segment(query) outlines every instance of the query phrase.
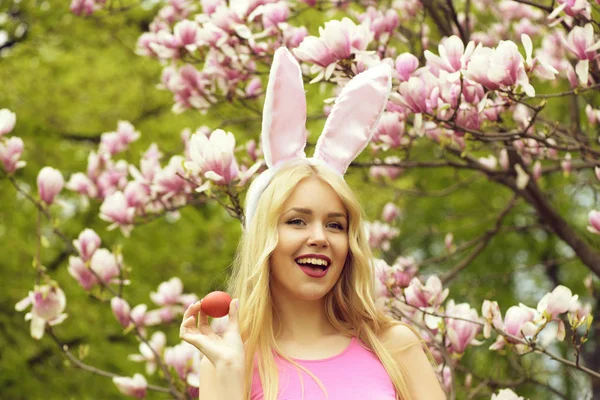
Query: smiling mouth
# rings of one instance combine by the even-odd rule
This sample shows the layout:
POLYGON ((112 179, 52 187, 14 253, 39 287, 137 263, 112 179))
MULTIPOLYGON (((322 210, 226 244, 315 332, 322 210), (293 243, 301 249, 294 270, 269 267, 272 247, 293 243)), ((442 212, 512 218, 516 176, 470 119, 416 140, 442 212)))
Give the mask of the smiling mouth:
POLYGON ((324 271, 328 269, 331 263, 327 260, 322 259, 318 258, 305 257, 303 258, 299 258, 295 260, 297 264, 301 267, 324 271))

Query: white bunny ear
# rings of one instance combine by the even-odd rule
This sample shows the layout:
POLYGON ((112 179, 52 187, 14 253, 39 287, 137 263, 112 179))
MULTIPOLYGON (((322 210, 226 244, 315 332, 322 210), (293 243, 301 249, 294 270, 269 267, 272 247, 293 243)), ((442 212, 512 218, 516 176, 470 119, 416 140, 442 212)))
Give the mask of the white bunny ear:
POLYGON ((357 75, 348 82, 339 95, 325 124, 323 132, 317 141, 314 158, 324 162, 336 170, 339 174, 343 175, 349 165, 368 144, 372 136, 374 129, 386 106, 391 90, 391 67, 386 64, 380 64, 357 75))
POLYGON ((285 47, 281 47, 275 52, 270 72, 263 112, 262 132, 263 150, 266 163, 269 168, 273 168, 292 158, 305 157, 304 148, 306 144, 307 135, 305 127, 306 119, 306 100, 300 66, 294 57, 285 47))

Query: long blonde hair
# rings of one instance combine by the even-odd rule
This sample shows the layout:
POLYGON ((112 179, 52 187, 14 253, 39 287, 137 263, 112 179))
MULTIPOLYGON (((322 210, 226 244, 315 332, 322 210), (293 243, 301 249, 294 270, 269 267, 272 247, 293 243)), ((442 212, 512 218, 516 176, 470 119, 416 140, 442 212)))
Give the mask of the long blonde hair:
POLYGON ((310 375, 326 393, 324 386, 312 373, 282 354, 275 340, 274 323, 274 307, 269 285, 270 281, 269 259, 278 242, 277 225, 284 203, 299 182, 307 177, 315 177, 330 185, 339 196, 347 210, 349 218, 349 227, 348 231, 349 251, 345 267, 331 291, 325 296, 326 314, 330 322, 340 333, 355 336, 377 355, 392 380, 398 399, 411 400, 405 377, 409 373, 396 362, 379 338, 384 331, 400 322, 376 308, 373 296, 374 280, 371 263, 372 255, 363 226, 363 212, 355 195, 342 178, 326 167, 310 164, 304 160, 286 164, 276 173, 260 198, 256 210, 241 239, 229 284, 228 291, 234 298, 240 298, 239 323, 241 335, 246 347, 244 390, 249 400, 254 368, 254 354, 258 359, 258 368, 265 400, 276 400, 278 392, 278 372, 273 353, 273 349, 286 360, 310 375))

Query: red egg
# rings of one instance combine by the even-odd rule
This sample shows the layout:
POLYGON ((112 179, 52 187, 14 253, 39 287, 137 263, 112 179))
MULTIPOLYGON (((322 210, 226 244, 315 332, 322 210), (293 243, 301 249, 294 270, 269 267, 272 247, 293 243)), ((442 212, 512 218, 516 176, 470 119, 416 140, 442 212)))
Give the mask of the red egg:
POLYGON ((201 306, 202 311, 209 316, 214 318, 218 318, 223 317, 229 313, 229 306, 232 300, 232 299, 227 293, 220 291, 214 291, 205 296, 202 301, 201 306))

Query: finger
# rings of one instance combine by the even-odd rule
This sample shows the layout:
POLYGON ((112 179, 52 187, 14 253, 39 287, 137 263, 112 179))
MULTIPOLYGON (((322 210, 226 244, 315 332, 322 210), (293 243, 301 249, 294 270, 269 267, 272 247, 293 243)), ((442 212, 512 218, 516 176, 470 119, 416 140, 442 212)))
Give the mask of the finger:
POLYGON ((195 333, 191 333, 187 332, 180 336, 182 340, 183 340, 194 346, 203 354, 215 365, 216 361, 219 357, 219 349, 217 345, 210 339, 203 335, 195 333))
POLYGON ((186 310, 183 317, 183 320, 185 320, 191 316, 195 316, 201 308, 201 306, 202 300, 199 301, 190 305, 186 310))
POLYGON ((208 315, 206 315, 201 309, 198 314, 199 324, 198 323, 198 328, 203 335, 209 336, 213 334, 213 331, 209 324, 208 319, 208 315))
POLYGON ((191 316, 182 322, 180 328, 192 329, 196 328, 196 320, 194 316, 191 316))
POLYGON ((230 303, 229 310, 229 316, 228 320, 227 331, 231 330, 238 331, 238 321, 239 303, 239 299, 235 299, 230 303))

